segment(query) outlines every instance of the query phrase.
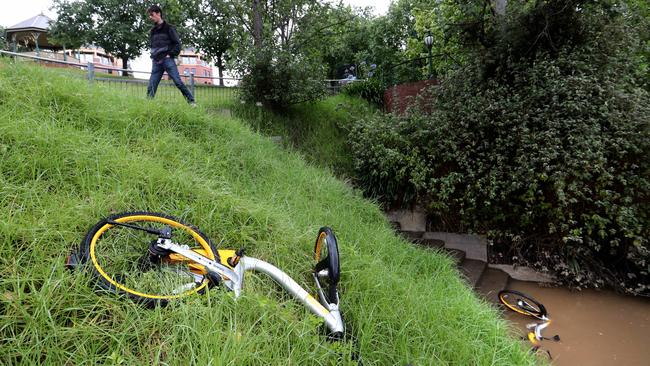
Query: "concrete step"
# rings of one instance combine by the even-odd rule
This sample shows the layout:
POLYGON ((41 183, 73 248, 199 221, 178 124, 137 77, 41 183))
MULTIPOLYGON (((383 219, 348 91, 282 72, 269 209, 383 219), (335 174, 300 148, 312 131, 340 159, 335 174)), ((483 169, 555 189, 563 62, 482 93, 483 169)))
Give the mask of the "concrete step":
POLYGON ((426 231, 426 212, 421 206, 416 206, 412 209, 397 209, 384 212, 389 222, 398 222, 401 230, 418 231, 426 231))
POLYGON ((467 280, 467 281, 472 288, 475 288, 482 276, 487 266, 486 262, 474 259, 465 258, 462 262, 459 268, 461 272, 467 280))
POLYGON ((539 272, 531 268, 519 266, 503 264, 490 264, 488 267, 501 270, 505 272, 513 279, 522 281, 544 283, 555 283, 556 279, 551 275, 544 273, 539 272))
POLYGON ((445 244, 445 242, 440 240, 434 239, 415 238, 417 239, 415 239, 410 240, 414 243, 421 246, 432 248, 444 248, 445 244))
POLYGON ((461 264, 464 260, 465 258, 465 252, 461 250, 455 249, 444 248, 444 251, 454 260, 457 265, 461 264))
POLYGON ((476 292, 485 298, 489 302, 496 305, 499 303, 497 296, 499 292, 507 287, 510 276, 505 272, 501 270, 493 268, 487 268, 477 286, 476 292))
POLYGON ((479 260, 487 262, 487 242, 485 238, 481 236, 469 234, 460 234, 444 232, 425 232, 421 237, 425 239, 435 239, 445 241, 445 247, 462 250, 466 253, 466 257, 472 259, 479 260))
POLYGON ((419 239, 423 237, 424 231, 416 231, 398 230, 399 234, 403 236, 406 239, 411 241, 415 239, 419 239))

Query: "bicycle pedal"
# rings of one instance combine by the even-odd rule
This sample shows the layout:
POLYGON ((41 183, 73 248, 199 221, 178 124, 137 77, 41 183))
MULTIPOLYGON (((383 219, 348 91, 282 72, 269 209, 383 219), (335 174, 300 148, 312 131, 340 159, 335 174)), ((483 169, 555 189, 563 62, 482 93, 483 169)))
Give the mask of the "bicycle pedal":
POLYGON ((66 259, 65 267, 69 270, 72 271, 76 269, 79 265, 79 260, 77 254, 73 251, 66 259))

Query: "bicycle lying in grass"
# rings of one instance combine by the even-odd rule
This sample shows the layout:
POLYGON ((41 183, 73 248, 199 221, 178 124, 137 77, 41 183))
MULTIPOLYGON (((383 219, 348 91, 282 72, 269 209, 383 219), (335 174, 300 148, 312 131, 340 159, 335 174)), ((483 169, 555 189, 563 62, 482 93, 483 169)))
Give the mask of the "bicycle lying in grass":
POLYGON ((317 290, 318 301, 284 272, 269 263, 244 255, 243 250, 216 249, 210 239, 197 228, 168 215, 146 212, 133 212, 114 215, 100 221, 86 235, 78 251, 68 257, 66 264, 70 269, 89 262, 98 285, 104 290, 123 295, 148 306, 165 305, 171 300, 203 292, 209 287, 221 284, 239 296, 243 286, 245 271, 258 271, 266 274, 323 320, 333 339, 342 339, 345 329, 339 308, 339 296, 337 287, 340 277, 339 253, 336 237, 330 228, 324 227, 319 230, 314 247, 315 266, 313 272, 317 290))
MULTIPOLYGON (((541 340, 549 340, 560 341, 559 335, 556 335, 551 338, 542 337, 542 332, 551 322, 546 309, 541 303, 529 296, 517 291, 511 290, 503 290, 498 293, 499 301, 509 309, 518 313, 541 320, 541 322, 530 323, 525 326, 529 331, 526 338, 533 344, 531 352, 537 352, 541 346, 541 340)), ((550 351, 546 350, 550 359, 551 357, 550 351)))

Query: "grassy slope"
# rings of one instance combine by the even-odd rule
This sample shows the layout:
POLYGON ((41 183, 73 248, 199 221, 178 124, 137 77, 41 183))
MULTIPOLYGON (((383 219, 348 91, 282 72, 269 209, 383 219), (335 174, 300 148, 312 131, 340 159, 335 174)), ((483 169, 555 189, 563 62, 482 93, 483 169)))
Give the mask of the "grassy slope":
POLYGON ((215 119, 182 103, 136 100, 34 67, 14 66, 2 60, 0 64, 0 352, 0 364, 167 364, 300 365, 341 363, 338 355, 350 353, 351 344, 331 345, 320 336, 318 321, 268 280, 258 275, 249 276, 244 295, 236 301, 224 290, 211 290, 207 296, 196 296, 161 309, 145 310, 134 304, 112 296, 95 294, 86 275, 68 273, 63 267, 64 257, 100 217, 113 212, 141 209, 166 212, 193 223, 224 246, 246 246, 249 254, 279 265, 301 283, 309 286, 310 254, 317 229, 322 225, 332 225, 340 241, 342 260, 342 307, 348 322, 354 326, 365 365, 434 364, 532 364, 532 360, 518 342, 507 338, 504 324, 461 283, 451 262, 440 254, 413 247, 394 236, 377 208, 328 173, 309 166, 296 154, 289 154, 235 120, 215 119))
POLYGON ((255 130, 267 135, 283 137, 283 145, 298 150, 306 159, 310 163, 332 170, 337 176, 349 178, 353 177, 354 162, 350 157, 351 153, 347 143, 347 136, 352 123, 376 111, 363 99, 338 94, 319 101, 295 105, 282 115, 273 113, 248 104, 234 106, 235 115, 243 120, 255 130))

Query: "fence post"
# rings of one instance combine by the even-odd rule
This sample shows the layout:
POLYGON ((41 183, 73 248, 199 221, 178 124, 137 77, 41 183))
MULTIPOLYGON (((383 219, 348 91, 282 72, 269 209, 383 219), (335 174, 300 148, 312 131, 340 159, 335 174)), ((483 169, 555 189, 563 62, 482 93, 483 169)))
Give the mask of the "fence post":
POLYGON ((190 73, 189 78, 190 90, 195 99, 196 99, 195 90, 195 85, 194 74, 192 73, 190 73))
MULTIPOLYGON (((16 34, 12 34, 12 49, 13 53, 17 53, 17 39, 16 34)), ((16 56, 15 55, 13 56, 14 60, 16 60, 16 56)))
POLYGON ((93 81, 95 77, 95 68, 93 63, 92 62, 88 62, 87 66, 88 72, 88 79, 91 81, 93 81))

